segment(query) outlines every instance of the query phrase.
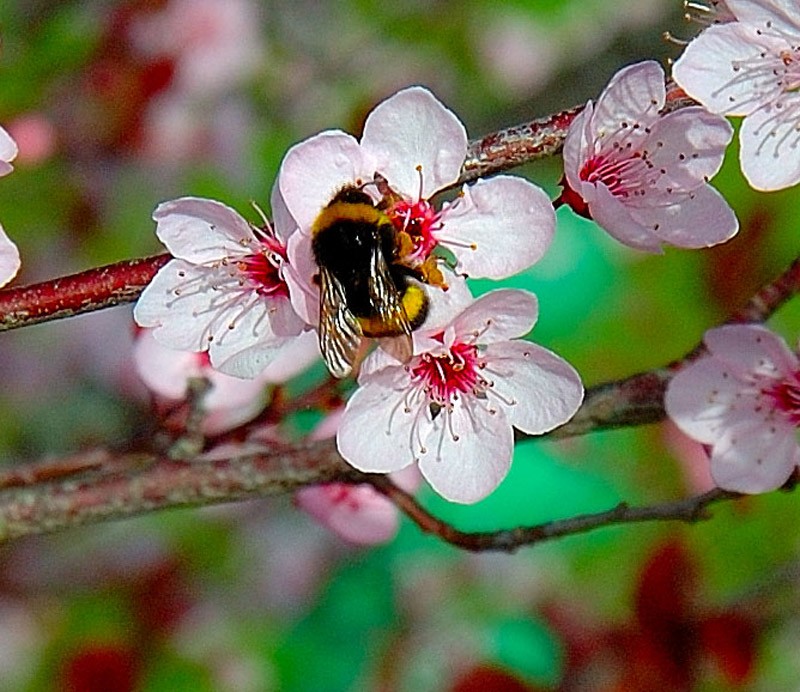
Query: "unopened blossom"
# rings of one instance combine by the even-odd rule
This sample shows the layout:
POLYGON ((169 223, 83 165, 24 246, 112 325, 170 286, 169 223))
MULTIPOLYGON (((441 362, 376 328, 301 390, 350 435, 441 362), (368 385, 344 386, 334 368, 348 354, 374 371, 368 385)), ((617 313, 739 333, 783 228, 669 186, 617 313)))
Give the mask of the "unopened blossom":
POLYGON ((800 35, 800 4, 785 0, 726 0, 735 20, 708 27, 690 43, 673 67, 673 78, 686 93, 714 113, 745 117, 740 132, 740 162, 743 173, 753 188, 761 190, 776 190, 796 184, 800 179, 800 35))
POLYGON ((306 332, 283 348, 272 362, 254 378, 242 379, 215 370, 211 365, 207 352, 178 351, 164 346, 155 339, 151 330, 142 330, 137 336, 133 352, 133 360, 136 371, 142 381, 158 402, 178 402, 186 399, 191 379, 205 379, 210 386, 203 396, 202 407, 204 414, 202 429, 207 434, 217 434, 234 428, 254 418, 264 407, 268 400, 267 385, 285 381, 298 374, 319 357, 313 332, 306 332))
POLYGON ((208 351, 211 365, 222 372, 239 377, 255 377, 274 360, 282 348, 307 330, 307 326, 292 308, 285 236, 269 228, 257 228, 224 204, 211 200, 187 197, 163 203, 155 210, 156 234, 175 258, 162 268, 144 291, 135 308, 134 317, 140 326, 152 328, 155 339, 173 349, 200 352, 208 351))
MULTIPOLYGON (((3 286, 13 279, 16 275, 21 265, 19 253, 17 247, 7 236, 0 225, 0 286, 3 286)), ((0 178, 14 171, 11 163, 17 155, 18 149, 14 139, 0 126, 0 178)))
POLYGON ((454 502, 473 503, 492 493, 510 469, 514 443, 513 428, 535 435, 547 432, 569 420, 582 402, 583 389, 579 376, 569 364, 548 350, 520 338, 534 326, 539 308, 534 294, 509 289, 490 292, 472 303, 444 327, 415 331, 415 356, 406 364, 389 363, 379 368, 365 366, 359 378, 359 387, 349 400, 336 438, 340 453, 353 466, 365 472, 389 473, 417 463, 423 476, 440 495, 454 502))
POLYGON ((699 107, 689 107, 663 114, 666 94, 663 69, 655 62, 647 61, 626 67, 614 76, 595 104, 590 101, 570 126, 564 148, 564 191, 561 198, 578 212, 592 219, 620 242, 641 250, 660 253, 663 243, 689 248, 712 246, 729 239, 738 231, 738 222, 727 202, 707 181, 719 171, 733 129, 722 117, 711 114, 699 107))
POLYGON ((787 481, 800 461, 797 433, 800 422, 800 361, 781 338, 763 326, 754 324, 725 325, 708 331, 704 339, 708 353, 678 373, 669 384, 665 402, 668 415, 690 437, 710 447, 711 475, 718 486, 728 490, 746 493, 761 493, 778 488, 787 481))
POLYGON ((501 175, 463 187, 456 199, 437 208, 431 201, 433 194, 456 183, 467 152, 467 134, 460 120, 423 87, 413 87, 400 91, 378 105, 367 117, 361 141, 339 130, 325 131, 291 148, 278 171, 278 192, 290 220, 307 235, 317 217, 343 187, 356 185, 384 205, 386 213, 401 235, 401 261, 421 272, 429 283, 440 285, 445 283, 437 268, 439 246, 453 253, 456 272, 475 277, 503 278, 519 272, 540 259, 551 242, 555 226, 554 210, 544 192, 523 178, 501 175))

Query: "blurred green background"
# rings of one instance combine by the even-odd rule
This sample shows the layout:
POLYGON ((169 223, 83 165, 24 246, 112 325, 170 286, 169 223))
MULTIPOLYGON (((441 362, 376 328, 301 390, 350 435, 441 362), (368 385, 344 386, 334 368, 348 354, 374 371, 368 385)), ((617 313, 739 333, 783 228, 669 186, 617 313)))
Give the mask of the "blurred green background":
MULTIPOLYGON (((714 508, 714 520, 689 527, 664 524, 607 529, 503 555, 468 555, 423 535, 405 519, 394 542, 368 549, 348 545, 280 498, 200 511, 179 511, 12 543, 0 548, 0 690, 309 690, 793 690, 800 679, 797 498, 778 493, 714 508)), ((247 213, 251 199, 265 207, 282 155, 290 145, 327 127, 357 132, 371 106, 406 84, 424 84, 461 117, 472 137, 593 99, 619 67, 649 57, 665 62, 681 49, 661 39, 664 31, 688 38, 699 27, 684 23, 680 0, 522 0, 494 3, 436 1, 259 2, 246 0, 6 0, 0 7, 0 121, 21 144, 15 174, 0 181, 0 222, 22 251, 19 285, 161 250, 149 218, 156 203, 187 194, 218 198, 247 213)), ((538 293, 542 312, 533 337, 577 366, 587 386, 662 365, 684 353, 799 253, 798 191, 758 195, 744 185, 733 146, 714 184, 728 197, 743 226, 737 238, 720 248, 645 256, 616 244, 594 225, 560 208, 555 244, 539 265, 506 283, 538 293)), ((148 401, 130 365, 131 308, 123 308, 1 335, 0 451, 6 465, 101 444, 116 444, 148 434, 148 401)), ((425 505, 462 528, 484 531, 604 510, 617 502, 651 503, 697 493, 709 483, 704 460, 673 428, 658 425, 564 441, 519 444, 511 474, 496 493, 474 507, 453 506, 423 491, 425 505)), ((519 170, 556 196, 561 163, 554 159, 519 170)), ((789 304, 770 323, 793 344, 800 312, 789 304)))

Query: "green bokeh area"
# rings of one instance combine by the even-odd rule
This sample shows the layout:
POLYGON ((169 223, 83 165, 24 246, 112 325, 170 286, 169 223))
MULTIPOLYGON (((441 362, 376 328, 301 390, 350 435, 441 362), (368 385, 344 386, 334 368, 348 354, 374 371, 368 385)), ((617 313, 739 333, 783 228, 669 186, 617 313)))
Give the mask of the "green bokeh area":
MULTIPOLYGON (((119 690, 418 692, 512 689, 678 689, 652 680, 675 652, 663 644, 677 630, 697 657, 681 665, 693 673, 689 690, 794 689, 799 676, 797 493, 779 492, 712 507, 709 520, 690 525, 667 522, 611 526, 504 553, 471 553, 452 547, 403 516, 393 541, 366 548, 348 544, 299 511, 289 497, 275 497, 218 508, 186 509, 12 542, 0 554, 0 691, 119 690), (734 612, 753 628, 753 646, 726 650, 729 661, 753 660, 738 689, 719 664, 720 641, 698 638, 704 621, 734 612), (692 567, 682 574, 661 557, 679 544, 692 567)), ((259 223, 252 200, 269 213, 271 184, 289 146, 328 127, 358 133, 370 108, 400 87, 424 83, 458 114, 473 137, 594 99, 617 69, 638 60, 676 58, 681 49, 660 39, 664 30, 688 39, 698 27, 684 23, 679 0, 516 0, 501 3, 350 0, 338 3, 239 0, 217 4, 174 0, 43 1, 9 0, 0 5, 0 123, 16 134, 22 149, 13 174, 0 180, 0 222, 22 251, 20 285, 161 251, 150 215, 159 202, 185 195, 212 197, 259 223), (212 10, 224 6, 241 20, 229 39, 200 55, 199 84, 182 80, 183 61, 225 24, 212 10), (157 18, 177 6, 181 13, 159 49, 157 18), (51 129, 48 152, 33 157, 33 143, 43 121, 51 129), (210 77, 227 63, 235 66, 213 85, 210 77)), ((742 179, 735 141, 714 184, 733 205, 742 226, 737 238, 718 248, 647 255, 622 247, 593 223, 561 206, 553 245, 539 263, 505 282, 471 281, 476 296, 502 286, 532 290, 539 298, 539 319, 528 338, 562 356, 578 369, 587 387, 665 365, 696 347, 706 329, 721 322, 794 259, 800 247, 800 192, 756 193, 742 179)), ((130 305, 70 320, 4 333, 0 342, 0 454, 5 467, 100 446, 128 450, 156 436, 149 398, 136 378, 130 354, 134 335, 130 305)), ((510 531, 608 510, 624 502, 638 507, 699 493, 707 462, 662 424, 554 440, 519 441, 509 474, 492 495, 470 507, 448 503, 423 485, 415 497, 435 516, 466 532, 510 531)), ((558 198, 562 164, 556 158, 515 170, 558 198)), ((309 407, 287 417, 283 432, 294 440, 316 428, 324 414, 309 407)), ((769 323, 793 344, 800 328, 800 303, 792 300, 769 323)), ((287 385, 281 397, 306 396, 326 378, 320 363, 287 385)))

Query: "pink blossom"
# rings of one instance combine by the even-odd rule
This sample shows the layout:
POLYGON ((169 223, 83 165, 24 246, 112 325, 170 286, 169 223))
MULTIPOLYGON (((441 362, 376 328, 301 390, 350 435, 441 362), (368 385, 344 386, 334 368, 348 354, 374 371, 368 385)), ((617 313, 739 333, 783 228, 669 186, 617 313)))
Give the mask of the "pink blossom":
POLYGON ((732 136, 732 128, 725 120, 698 107, 690 107, 663 114, 666 94, 663 69, 652 60, 628 66, 616 74, 595 104, 590 102, 570 126, 564 148, 565 189, 561 199, 577 211, 593 219, 621 243, 646 251, 660 252, 663 243, 692 248, 711 246, 731 238, 738 230, 737 218, 723 197, 706 182, 720 169, 726 147, 732 136))
POLYGON ((800 179, 800 136, 798 129, 800 116, 800 4, 783 0, 728 0, 726 4, 737 20, 708 27, 690 43, 673 67, 673 77, 686 93, 714 113, 745 117, 740 132, 740 162, 743 174, 756 190, 776 190, 796 184, 800 179))
POLYGON ((422 329, 414 334, 415 356, 406 365, 391 363, 379 368, 365 367, 359 378, 359 386, 347 404, 337 438, 338 450, 347 461, 362 471, 384 473, 396 471, 416 462, 424 477, 439 494, 453 502, 474 503, 492 492, 507 474, 513 453, 513 426, 529 434, 542 434, 568 421, 582 402, 583 390, 579 376, 571 366, 550 351, 519 338, 531 329, 539 312, 535 295, 511 289, 490 292, 471 304, 443 328, 422 329))
MULTIPOLYGON (((307 235, 315 220, 339 190, 348 185, 361 187, 377 201, 384 200, 388 217, 409 239, 407 254, 401 258, 409 266, 426 269, 437 261, 434 251, 441 245, 455 255, 457 272, 476 277, 503 278, 519 272, 540 259, 551 242, 555 225, 554 211, 546 195, 536 186, 520 177, 500 176, 463 187, 457 199, 437 209, 429 200, 435 193, 456 183, 467 152, 467 133, 458 118, 423 87, 412 87, 399 92, 377 106, 368 116, 361 141, 337 129, 323 132, 291 148, 281 165, 277 186, 289 219, 307 235)), ((434 269, 429 277, 431 283, 442 284, 434 269)))
POLYGON ((136 339, 133 354, 136 371, 146 386, 159 400, 180 401, 186 399, 190 378, 203 378, 209 381, 210 389, 204 396, 202 404, 206 416, 203 422, 203 429, 206 434, 217 434, 234 428, 252 419, 262 410, 268 399, 266 388, 268 384, 283 382, 298 374, 319 357, 313 332, 306 332, 281 350, 273 361, 253 379, 241 379, 215 370, 211 365, 207 353, 179 351, 164 346, 155 339, 151 330, 142 330, 136 339))
POLYGON ((309 328, 291 307, 286 236, 269 228, 256 228, 233 210, 217 201, 186 197, 161 204, 154 213, 158 236, 175 258, 162 268, 140 297, 133 314, 139 326, 153 328, 156 340, 173 349, 198 352, 208 351, 212 367, 236 377, 254 377, 272 362, 283 348, 309 328))
POLYGON ((797 432, 800 422, 800 361, 782 339, 760 324, 725 325, 707 332, 704 341, 709 353, 679 372, 670 382, 665 401, 667 413, 683 432, 711 448, 711 474, 718 487, 738 492, 757 493, 772 490, 784 484, 800 461, 797 432))

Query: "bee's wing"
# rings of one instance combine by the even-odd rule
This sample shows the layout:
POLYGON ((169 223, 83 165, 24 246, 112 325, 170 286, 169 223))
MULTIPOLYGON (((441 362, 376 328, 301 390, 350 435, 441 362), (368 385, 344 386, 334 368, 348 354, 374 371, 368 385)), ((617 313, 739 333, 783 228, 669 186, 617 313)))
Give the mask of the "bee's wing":
POLYGON ((347 307, 343 286, 333 274, 324 267, 320 267, 320 306, 319 339, 320 349, 329 371, 337 378, 343 378, 350 374, 361 342, 362 332, 361 327, 357 319, 347 307))
POLYGON ((381 322, 389 328, 396 336, 380 338, 381 347, 401 362, 406 362, 411 359, 413 352, 413 344, 411 335, 412 329, 402 301, 402 295, 398 289, 390 273, 388 265, 380 248, 376 243, 371 255, 368 286, 371 302, 381 322))

